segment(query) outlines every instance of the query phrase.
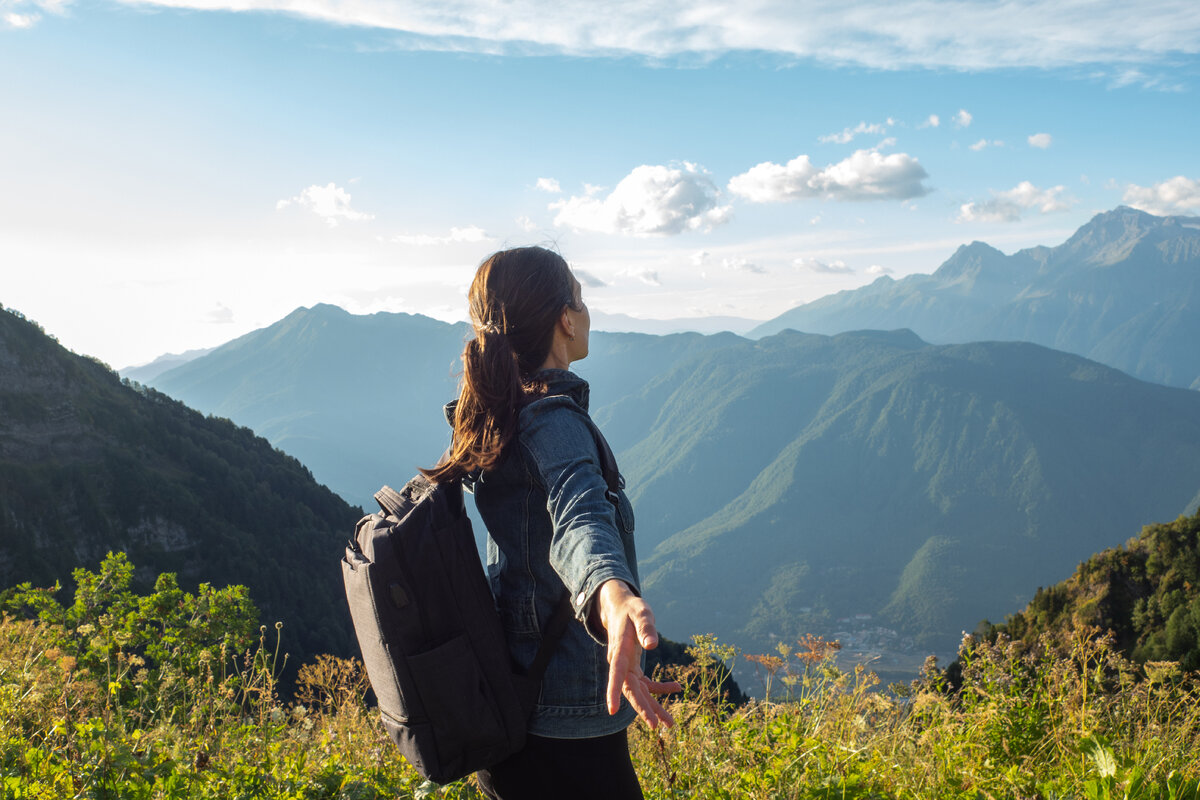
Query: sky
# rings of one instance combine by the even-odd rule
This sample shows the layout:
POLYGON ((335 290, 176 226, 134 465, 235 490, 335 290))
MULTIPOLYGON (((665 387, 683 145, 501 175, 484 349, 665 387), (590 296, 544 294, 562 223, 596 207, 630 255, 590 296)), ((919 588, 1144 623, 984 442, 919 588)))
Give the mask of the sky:
POLYGON ((35 320, 67 347, 122 369, 166 353, 215 346, 317 302, 334 303, 356 313, 399 311, 464 320, 466 290, 478 262, 494 250, 531 243, 555 247, 572 263, 592 311, 653 319, 729 316, 764 320, 829 293, 935 269, 961 245, 980 239, 1004 251, 1060 243, 1095 214, 1125 204, 1158 214, 1200 214, 1200 5, 1193 0, 1007 0, 890 0, 798 2, 495 0, 0 0, 0 303, 35 320))

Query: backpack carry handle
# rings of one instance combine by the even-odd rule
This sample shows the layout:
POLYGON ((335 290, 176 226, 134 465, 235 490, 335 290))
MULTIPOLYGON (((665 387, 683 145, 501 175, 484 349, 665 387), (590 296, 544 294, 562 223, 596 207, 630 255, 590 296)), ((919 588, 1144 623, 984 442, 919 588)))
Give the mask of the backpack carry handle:
POLYGON ((380 506, 382 511, 386 514, 399 517, 403 516, 405 500, 403 496, 389 486, 385 485, 379 491, 375 493, 374 498, 380 506))

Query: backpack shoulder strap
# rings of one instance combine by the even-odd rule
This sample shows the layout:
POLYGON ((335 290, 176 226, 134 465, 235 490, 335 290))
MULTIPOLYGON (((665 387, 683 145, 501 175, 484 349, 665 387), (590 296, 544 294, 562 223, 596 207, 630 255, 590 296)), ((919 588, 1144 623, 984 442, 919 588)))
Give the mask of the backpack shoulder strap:
POLYGON ((608 488, 607 496, 611 503, 617 504, 617 492, 624 488, 624 482, 619 472, 614 455, 604 436, 596 425, 591 421, 590 416, 586 418, 596 444, 601 463, 601 469, 608 488))
POLYGON ((543 679, 548 663, 573 616, 569 593, 564 591, 555 610, 542 633, 542 641, 534 658, 525 674, 530 678, 539 682, 543 679))

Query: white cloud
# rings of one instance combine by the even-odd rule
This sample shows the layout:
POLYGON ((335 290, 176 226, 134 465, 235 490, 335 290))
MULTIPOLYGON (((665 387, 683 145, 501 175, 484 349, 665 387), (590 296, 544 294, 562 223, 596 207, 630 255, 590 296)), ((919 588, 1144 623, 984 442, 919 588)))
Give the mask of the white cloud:
POLYGON ((874 149, 857 151, 842 161, 819 169, 812 164, 807 155, 800 155, 784 165, 764 161, 730 180, 728 186, 732 193, 756 203, 786 202, 806 198, 824 198, 843 201, 905 199, 925 195, 930 190, 921 183, 929 176, 916 159, 904 153, 884 155, 874 149))
POLYGON ((1028 181, 1023 181, 1011 190, 1000 192, 993 192, 993 199, 983 202, 971 202, 961 206, 957 222, 1011 222, 1019 220, 1023 212, 1033 209, 1042 213, 1048 213, 1069 209, 1070 203, 1061 197, 1066 188, 1060 185, 1044 190, 1038 188, 1028 181))
POLYGON ((519 228, 526 232, 532 232, 538 228, 538 224, 529 217, 524 215, 517 218, 515 221, 519 228))
MULTIPOLYGON (((885 135, 888 129, 881 123, 870 123, 860 122, 855 128, 846 127, 842 132, 825 135, 818 138, 821 143, 832 143, 845 144, 853 140, 858 135, 862 134, 885 135)), ((892 124, 890 118, 887 123, 892 124)))
POLYGON ((582 285, 591 288, 602 288, 607 286, 607 283, 588 271, 574 267, 571 268, 572 273, 580 283, 582 285))
POLYGON ((601 190, 588 184, 585 195, 575 196, 552 203, 549 208, 557 211, 554 224, 580 230, 639 236, 672 235, 691 230, 706 231, 729 220, 732 214, 732 206, 719 204, 721 194, 703 169, 687 162, 677 167, 644 165, 634 168, 607 197, 600 198, 601 190))
POLYGON ((294 205, 306 208, 325 220, 331 228, 337 225, 339 220, 356 221, 365 221, 374 219, 374 215, 357 211, 351 208, 351 195, 331 182, 325 187, 314 185, 307 188, 298 195, 289 199, 277 201, 277 211, 294 205))
POLYGON ((1170 57, 1200 52, 1200 18, 1190 0, 1064 0, 1013 0, 1003 3, 952 0, 861 0, 852 4, 823 0, 800 4, 789 0, 759 0, 753 3, 719 0, 696 4, 667 0, 611 4, 580 0, 378 0, 363 2, 323 0, 121 0, 136 6, 154 5, 201 9, 287 13, 338 24, 403 32, 399 47, 502 53, 561 53, 598 56, 635 54, 657 59, 675 56, 711 56, 732 52, 766 52, 836 65, 852 64, 888 69, 924 67, 975 70, 1081 65, 1134 65, 1168 61, 1170 57))
POLYGON ((765 274, 767 271, 762 267, 744 258, 723 258, 721 264, 723 268, 728 270, 756 274, 765 274))
POLYGON ((940 117, 936 114, 931 114, 919 127, 931 127, 936 128, 940 126, 940 117))
POLYGON ((215 308, 209 311, 204 318, 204 322, 212 324, 229 324, 234 322, 234 312, 223 304, 218 302, 215 308))
POLYGON ((630 269, 624 271, 622 274, 632 277, 648 285, 657 287, 662 285, 660 277, 657 271, 649 269, 630 269))
POLYGON ((15 29, 26 29, 30 28, 40 20, 40 15, 36 14, 21 14, 13 12, 3 14, 3 20, 6 26, 15 29))
MULTIPOLYGON (((1128 67, 1119 70, 1109 81, 1109 88, 1118 89, 1133 85, 1148 89, 1167 92, 1181 92, 1186 91, 1186 86, 1175 79, 1175 73, 1169 72, 1170 78, 1159 75, 1153 75, 1135 67, 1128 67)), ((1104 77, 1103 73, 1095 77, 1104 77)))
POLYGON ((1048 149, 1052 143, 1052 138, 1051 134, 1045 133, 1036 133, 1028 137, 1028 144, 1032 147, 1042 149, 1048 149))
POLYGON ((854 270, 843 261, 837 260, 829 262, 825 262, 815 258, 801 258, 794 259, 793 263, 799 269, 825 274, 853 274, 854 270))
POLYGON ((20 30, 30 29, 43 19, 41 11, 61 15, 70 0, 0 0, 0 29, 6 28, 20 30))
POLYGON ((869 275, 876 276, 889 275, 893 274, 893 270, 889 268, 876 264, 872 264, 864 271, 869 275))
POLYGON ((485 230, 477 226, 472 225, 464 227, 452 227, 446 236, 433 236, 425 234, 417 234, 413 235, 403 234, 392 237, 391 242, 408 245, 423 246, 443 245, 459 243, 477 243, 491 240, 485 230))
POLYGON ((956 127, 965 128, 970 126, 973 120, 973 115, 964 109, 960 109, 954 117, 954 123, 956 127))
POLYGON ((700 267, 704 266, 710 260, 710 252, 702 250, 693 253, 689 258, 690 261, 693 266, 700 267))
POLYGON ((982 139, 969 146, 970 150, 978 152, 988 147, 1003 147, 1005 143, 1001 140, 992 140, 982 139))
POLYGON ((541 177, 537 179, 536 188, 542 191, 557 194, 562 192, 561 187, 557 179, 541 177))
POLYGON ((1156 215, 1190 214, 1200 212, 1200 180, 1190 179, 1180 175, 1147 188, 1132 184, 1126 187, 1123 196, 1123 202, 1131 206, 1156 215))

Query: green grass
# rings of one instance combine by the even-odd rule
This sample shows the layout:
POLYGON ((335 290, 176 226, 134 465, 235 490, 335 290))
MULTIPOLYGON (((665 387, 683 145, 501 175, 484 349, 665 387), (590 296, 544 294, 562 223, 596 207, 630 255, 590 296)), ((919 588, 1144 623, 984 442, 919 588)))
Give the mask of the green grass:
MULTIPOLYGON (((839 671, 832 657, 836 646, 810 636, 773 654, 751 656, 765 698, 736 707, 718 695, 718 677, 742 655, 708 637, 696 637, 693 665, 674 668, 687 690, 669 703, 679 724, 670 731, 631 727, 631 745, 647 798, 1130 798, 1137 800, 1200 800, 1200 682, 1171 661, 1136 666, 1115 650, 1111 640, 1090 629, 1056 640, 1046 636, 1032 642, 963 640, 960 670, 941 672, 931 661, 915 683, 884 688, 866 667, 839 671)), ((120 585, 129 564, 116 555, 96 575, 79 570, 76 603, 64 608, 47 591, 10 595, 0 627, 0 784, 4 798, 480 798, 470 778, 442 788, 424 781, 401 759, 366 700, 367 684, 359 663, 325 655, 301 668, 293 699, 283 701, 276 680, 281 665, 271 628, 252 629, 253 612, 236 587, 188 595, 164 575, 153 595, 137 598, 120 585)))

